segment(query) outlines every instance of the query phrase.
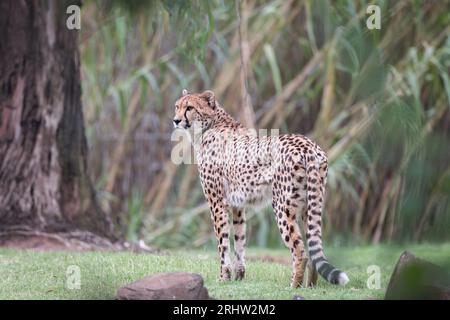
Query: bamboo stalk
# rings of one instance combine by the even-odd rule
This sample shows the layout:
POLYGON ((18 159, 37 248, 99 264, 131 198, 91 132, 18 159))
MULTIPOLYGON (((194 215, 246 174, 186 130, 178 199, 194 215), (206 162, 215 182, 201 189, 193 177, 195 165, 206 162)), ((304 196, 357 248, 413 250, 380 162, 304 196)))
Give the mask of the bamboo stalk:
POLYGON ((361 230, 362 222, 364 214, 364 210, 366 209, 368 197, 369 197, 371 189, 371 181, 370 177, 372 177, 374 173, 375 169, 375 164, 372 164, 369 171, 368 178, 365 183, 359 203, 357 213, 356 213, 353 225, 353 235, 356 236, 360 237, 361 235, 361 230))
POLYGON ((245 2, 242 9, 242 5, 240 0, 235 1, 238 20, 239 47, 240 49, 240 72, 241 94, 241 116, 242 122, 247 128, 255 128, 255 115, 248 89, 248 80, 250 55, 247 34, 247 27, 249 11, 251 11, 253 3, 245 2))
POLYGON ((151 206, 149 210, 149 215, 160 216, 163 212, 162 207, 163 209, 165 201, 168 197, 171 184, 179 166, 175 164, 170 160, 168 160, 165 165, 164 170, 164 177, 160 185, 155 185, 152 187, 156 189, 155 195, 151 202, 151 206))
POLYGON ((188 165, 186 168, 184 177, 181 181, 180 187, 178 195, 178 199, 175 207, 182 208, 186 207, 187 201, 190 195, 191 183, 192 185, 193 178, 196 178, 197 173, 197 169, 192 165, 188 165))
POLYGON ((124 126, 118 145, 113 154, 110 167, 108 171, 109 172, 106 184, 105 190, 110 193, 113 191, 118 174, 119 175, 123 157, 125 156, 127 147, 126 143, 131 131, 133 119, 133 115, 135 114, 137 109, 139 105, 140 97, 140 89, 136 88, 130 100, 127 110, 126 118, 124 126))
POLYGON ((391 202, 393 190, 397 190, 399 186, 400 180, 401 180, 399 174, 393 179, 388 180, 384 187, 384 188, 380 203, 380 212, 378 221, 377 226, 372 239, 372 243, 377 244, 380 242, 382 235, 385 220, 389 206, 391 202))
POLYGON ((309 75, 318 67, 322 64, 323 51, 321 50, 313 56, 313 57, 304 67, 300 73, 285 86, 281 95, 277 97, 273 106, 262 118, 259 123, 259 127, 266 128, 269 123, 275 115, 279 113, 286 101, 290 99, 295 92, 304 82, 309 75))
POLYGON ((318 118, 314 126, 314 136, 317 137, 318 142, 325 148, 327 148, 326 142, 330 140, 325 135, 332 119, 333 110, 332 109, 335 104, 335 97, 334 95, 336 82, 335 69, 335 43, 334 41, 328 50, 326 68, 325 83, 321 103, 321 108, 319 113, 318 118))
POLYGON ((392 183, 392 178, 386 178, 389 179, 385 182, 382 193, 379 200, 378 199, 378 204, 375 209, 372 213, 372 218, 366 230, 365 235, 366 239, 372 238, 372 243, 375 244, 377 243, 375 239, 376 239, 375 234, 378 232, 377 228, 380 223, 380 221, 384 220, 383 216, 387 207, 389 190, 390 190, 392 183))

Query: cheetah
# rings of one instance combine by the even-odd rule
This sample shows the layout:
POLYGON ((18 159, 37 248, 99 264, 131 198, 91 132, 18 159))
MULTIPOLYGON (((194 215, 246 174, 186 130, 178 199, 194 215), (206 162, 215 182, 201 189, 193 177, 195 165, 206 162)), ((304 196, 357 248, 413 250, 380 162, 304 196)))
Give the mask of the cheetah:
POLYGON ((258 136, 234 119, 221 107, 212 91, 208 90, 202 93, 189 93, 184 89, 182 95, 175 103, 174 127, 189 131, 194 146, 202 189, 209 206, 220 257, 220 272, 219 279, 223 281, 231 280, 233 271, 235 280, 242 280, 245 275, 246 209, 250 207, 256 207, 271 201, 274 213, 283 242, 290 249, 293 269, 291 281, 291 286, 295 288, 301 285, 314 286, 317 281, 317 273, 332 284, 345 285, 349 280, 346 274, 330 264, 323 252, 321 232, 321 217, 328 167, 326 155, 316 143, 303 135, 287 134, 258 136), (230 257, 230 219, 233 223, 235 260, 233 267, 230 257), (306 252, 297 218, 302 220, 308 251, 306 252), (305 270, 308 269, 308 278, 304 280, 305 270))

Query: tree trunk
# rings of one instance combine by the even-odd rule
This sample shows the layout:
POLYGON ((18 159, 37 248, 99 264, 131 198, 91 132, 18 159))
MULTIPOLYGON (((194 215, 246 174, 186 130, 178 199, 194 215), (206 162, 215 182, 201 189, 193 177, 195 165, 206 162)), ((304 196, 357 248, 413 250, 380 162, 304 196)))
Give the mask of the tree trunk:
POLYGON ((78 46, 78 30, 69 30, 66 26, 66 7, 72 4, 81 4, 67 1, 50 0, 46 1, 29 1, 1 0, 0 5, 0 229, 18 226, 25 226, 49 232, 83 229, 108 237, 113 237, 113 225, 96 203, 93 187, 88 175, 87 164, 87 146, 81 102, 80 65, 78 46))

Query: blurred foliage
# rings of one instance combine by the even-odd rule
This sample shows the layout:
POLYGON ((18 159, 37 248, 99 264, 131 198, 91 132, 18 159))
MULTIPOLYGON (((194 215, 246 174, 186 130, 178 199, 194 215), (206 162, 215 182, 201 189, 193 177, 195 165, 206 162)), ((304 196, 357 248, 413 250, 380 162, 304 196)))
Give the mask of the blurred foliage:
MULTIPOLYGON (((330 165, 325 212, 324 232, 329 241, 380 242, 415 240, 449 240, 450 221, 450 1, 365 1, 347 0, 337 1, 249 0, 241 3, 242 22, 240 27, 234 1, 161 1, 89 1, 84 4, 81 41, 83 98, 90 147, 90 164, 104 209, 112 213, 121 232, 132 242, 142 238, 154 244, 164 246, 198 246, 215 243, 211 222, 194 165, 174 165, 170 160, 173 105, 184 87, 194 91, 212 89, 224 107, 237 118, 244 121, 246 114, 241 110, 240 55, 240 48, 247 48, 249 57, 248 88, 258 128, 280 128, 282 132, 302 133, 312 137, 328 152, 330 165), (373 2, 381 7, 381 30, 368 30, 366 8, 373 2), (239 28, 246 31, 240 41, 239 28)), ((270 209, 259 212, 249 211, 249 244, 263 246, 282 246, 270 209)))
MULTIPOLYGON (((187 59, 192 62, 197 59, 204 59, 204 48, 205 44, 210 38, 214 30, 214 19, 212 11, 212 4, 210 1, 198 0, 191 1, 177 0, 153 0, 149 1, 135 0, 113 0, 109 1, 96 1, 94 4, 102 11, 104 16, 109 17, 115 17, 123 15, 129 18, 129 23, 136 19, 140 19, 145 16, 146 23, 150 28, 142 31, 155 31, 152 28, 156 28, 162 26, 165 30, 170 32, 170 37, 175 39, 177 44, 172 47, 176 52, 177 56, 187 59)), ((225 7, 225 3, 220 3, 225 7)))

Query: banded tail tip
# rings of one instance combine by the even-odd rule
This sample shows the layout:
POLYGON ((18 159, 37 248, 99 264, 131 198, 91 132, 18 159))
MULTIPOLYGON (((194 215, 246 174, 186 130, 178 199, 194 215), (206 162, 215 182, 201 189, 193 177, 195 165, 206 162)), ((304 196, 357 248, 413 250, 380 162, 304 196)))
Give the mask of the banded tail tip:
POLYGON ((346 285, 349 281, 349 279, 347 275, 343 272, 341 272, 338 277, 337 281, 338 285, 342 285, 342 286, 346 285))

